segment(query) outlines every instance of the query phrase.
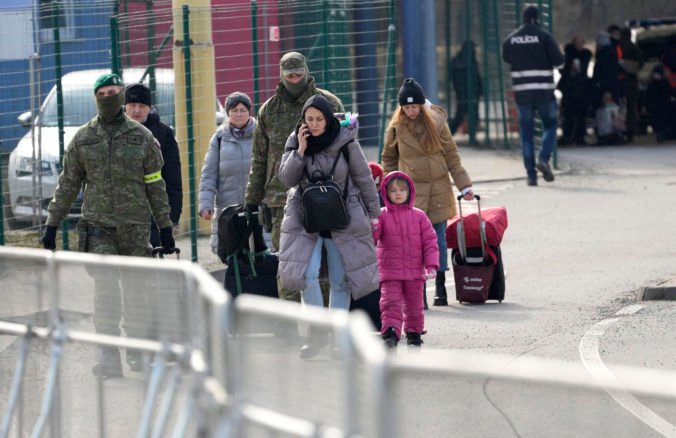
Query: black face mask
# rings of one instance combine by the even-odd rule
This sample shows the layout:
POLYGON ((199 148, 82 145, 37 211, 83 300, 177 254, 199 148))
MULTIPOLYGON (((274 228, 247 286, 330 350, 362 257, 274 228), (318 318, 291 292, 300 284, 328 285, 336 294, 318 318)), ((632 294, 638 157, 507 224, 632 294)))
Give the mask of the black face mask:
POLYGON ((124 103, 124 93, 118 92, 117 94, 108 96, 95 96, 98 114, 107 122, 112 122, 120 112, 124 103))

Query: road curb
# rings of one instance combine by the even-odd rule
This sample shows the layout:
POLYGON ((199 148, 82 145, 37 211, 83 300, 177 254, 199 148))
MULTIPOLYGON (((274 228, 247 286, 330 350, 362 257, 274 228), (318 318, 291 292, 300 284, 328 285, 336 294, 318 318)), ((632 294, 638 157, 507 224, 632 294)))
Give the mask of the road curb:
POLYGON ((639 301, 662 300, 671 300, 676 301, 676 278, 664 281, 654 286, 649 286, 639 289, 637 297, 639 301))

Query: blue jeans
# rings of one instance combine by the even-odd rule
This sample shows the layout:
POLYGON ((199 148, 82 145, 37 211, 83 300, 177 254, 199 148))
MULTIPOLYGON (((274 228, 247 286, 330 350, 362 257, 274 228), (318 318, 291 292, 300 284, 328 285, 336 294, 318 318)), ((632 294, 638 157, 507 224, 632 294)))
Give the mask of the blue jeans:
POLYGON ((322 247, 326 248, 330 288, 329 308, 333 309, 335 308, 348 310, 350 303, 350 295, 345 286, 345 272, 340 255, 332 239, 319 237, 311 255, 305 276, 305 289, 301 291, 302 300, 304 304, 323 307, 323 299, 319 281, 319 277, 322 255, 322 247))
POLYGON ((446 230, 447 226, 447 222, 445 221, 441 223, 433 224, 433 227, 437 235, 437 240, 439 252, 439 267, 438 271, 448 271, 448 253, 445 235, 446 230))
POLYGON ((534 143, 534 128, 535 112, 537 111, 542 121, 544 129, 542 140, 542 146, 539 156, 539 161, 548 162, 556 142, 557 116, 557 105, 555 99, 549 102, 535 105, 518 105, 520 132, 524 164, 529 178, 536 178, 534 143))

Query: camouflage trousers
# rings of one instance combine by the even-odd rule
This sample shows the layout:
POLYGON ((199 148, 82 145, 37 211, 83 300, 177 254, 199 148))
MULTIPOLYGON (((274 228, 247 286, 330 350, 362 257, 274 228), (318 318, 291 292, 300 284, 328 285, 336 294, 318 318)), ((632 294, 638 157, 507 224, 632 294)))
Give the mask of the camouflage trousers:
MULTIPOLYGON (((87 271, 94 280, 94 304, 93 323, 98 334, 120 335, 121 316, 125 315, 122 327, 128 337, 149 338, 149 324, 153 311, 152 288, 147 283, 149 272, 127 268, 123 269, 113 269, 109 266, 87 266, 87 271)), ((78 224, 78 251, 95 254, 151 257, 151 251, 149 243, 149 225, 137 225, 121 226, 116 228, 98 227, 81 220, 78 224)))
MULTIPOLYGON (((281 229, 281 225, 284 215, 284 210, 282 207, 266 208, 266 212, 264 215, 264 226, 271 231, 271 238, 275 251, 279 251, 280 247, 281 229)), ((325 307, 328 307, 330 291, 330 285, 328 279, 328 270, 326 260, 325 250, 321 250, 323 251, 322 263, 320 271, 320 286, 325 307)), ((297 302, 301 302, 301 295, 300 291, 286 289, 281 287, 281 283, 278 276, 277 280, 279 295, 280 299, 297 302)))

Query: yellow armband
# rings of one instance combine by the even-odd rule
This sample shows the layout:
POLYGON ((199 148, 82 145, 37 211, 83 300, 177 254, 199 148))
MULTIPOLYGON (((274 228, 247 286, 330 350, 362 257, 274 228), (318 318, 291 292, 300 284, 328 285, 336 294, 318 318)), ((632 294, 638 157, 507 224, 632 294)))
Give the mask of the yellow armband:
POLYGON ((151 173, 153 174, 144 175, 144 183, 146 184, 150 184, 162 180, 161 171, 157 171, 159 172, 151 173))

